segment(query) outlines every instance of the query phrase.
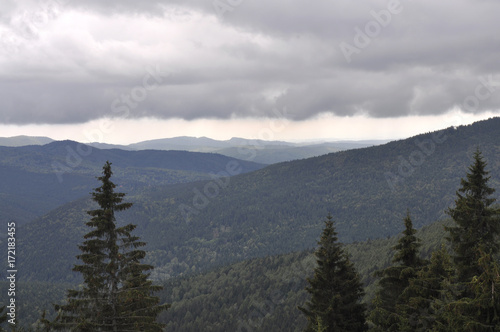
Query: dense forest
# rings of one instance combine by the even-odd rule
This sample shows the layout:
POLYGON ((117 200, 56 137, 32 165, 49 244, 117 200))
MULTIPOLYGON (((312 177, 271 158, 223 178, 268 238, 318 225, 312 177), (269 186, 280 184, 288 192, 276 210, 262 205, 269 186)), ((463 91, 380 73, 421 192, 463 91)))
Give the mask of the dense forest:
MULTIPOLYGON (((494 199, 489 197, 496 191, 488 185, 488 173, 485 169, 486 165, 479 151, 475 155, 475 164, 471 166, 457 193, 456 206, 447 211, 453 221, 435 224, 422 230, 419 236, 413 227, 409 212, 404 220, 405 230, 397 238, 345 245, 347 255, 336 254, 357 263, 352 268, 359 267, 364 285, 377 287, 376 295, 367 287, 368 296, 364 298, 365 290, 356 294, 355 300, 371 309, 366 324, 345 331, 366 331, 369 325, 371 331, 430 331, 455 331, 459 327, 466 331, 491 331, 497 323, 496 311, 500 302, 492 290, 500 282, 497 263, 493 257, 498 251, 498 234, 500 230, 500 209, 493 207, 494 199), (448 233, 447 242, 442 241, 444 233, 448 233), (451 247, 452 256, 448 252, 445 243, 451 247), (471 209, 477 210, 477 215, 471 214, 471 209), (382 276, 379 283, 373 282, 382 276), (478 239, 467 239, 476 235, 478 239)), ((172 279, 161 288, 154 289, 159 293, 158 303, 174 303, 171 309, 158 315, 158 320, 170 331, 198 331, 202 330, 221 331, 242 329, 259 330, 315 331, 316 326, 324 331, 338 331, 328 328, 327 314, 320 310, 326 318, 307 325, 306 319, 296 309, 308 299, 306 281, 312 270, 328 264, 317 264, 308 251, 298 253, 253 260, 218 269, 198 277, 172 279)), ((327 227, 336 236, 320 240, 319 244, 325 246, 338 240, 329 216, 327 227)), ((345 277, 337 280, 337 284, 353 278, 345 277)), ((43 328, 39 319, 34 328, 43 328)), ((341 269, 335 269, 332 273, 340 273, 341 269)), ((338 243, 335 248, 345 247, 338 243)), ((324 280, 336 280, 330 277, 324 280)))
MULTIPOLYGON (((497 301, 494 291, 498 282, 497 251, 499 211, 495 204, 498 184, 498 146, 488 139, 479 145, 474 135, 453 159, 455 147, 449 140, 456 142, 474 126, 445 130, 439 135, 447 135, 447 140, 434 145, 434 149, 451 143, 436 156, 430 154, 426 162, 414 168, 414 174, 398 181, 395 189, 384 176, 385 189, 379 182, 376 186, 383 194, 395 190, 398 195, 409 196, 402 200, 392 200, 394 193, 388 196, 384 204, 394 203, 392 215, 398 217, 392 233, 380 232, 368 240, 360 241, 354 235, 363 227, 370 229, 385 222, 375 208, 368 224, 362 220, 370 211, 358 212, 375 204, 378 200, 340 206, 325 188, 333 183, 323 181, 335 175, 325 164, 343 159, 342 169, 349 175, 349 166, 360 164, 351 177, 335 180, 352 184, 354 197, 374 196, 374 190, 362 194, 354 181, 355 175, 365 181, 391 167, 373 172, 377 160, 372 149, 404 151, 412 142, 425 140, 430 134, 388 145, 276 165, 231 178, 227 187, 195 216, 206 218, 205 224, 194 218, 186 222, 169 221, 173 207, 190 201, 193 188, 203 188, 209 181, 147 188, 128 197, 135 204, 120 215, 116 227, 120 228, 140 221, 134 231, 145 241, 144 265, 150 266, 159 304, 172 304, 169 309, 158 313, 158 322, 169 331, 218 331, 237 330, 330 331, 329 326, 337 323, 319 315, 305 315, 298 309, 309 303, 315 276, 331 272, 318 272, 318 252, 327 242, 316 242, 321 234, 320 222, 331 212, 336 236, 330 238, 341 250, 337 252, 354 269, 364 289, 356 295, 356 303, 364 305, 367 324, 355 330, 452 331, 458 327, 473 331, 490 331, 497 323, 497 301), (284 185, 291 190, 290 199, 294 204, 294 193, 302 184, 310 197, 292 207, 285 199, 285 189, 277 188, 266 193, 270 181, 276 185, 284 184, 293 173, 301 180, 293 186, 284 185), (234 209, 244 207, 245 199, 248 206, 254 206, 241 224, 227 223, 229 219, 237 220, 245 214, 234 209), (273 214, 272 202, 283 202, 275 223, 266 226, 266 222, 273 214), (313 170, 306 170, 306 164, 320 172, 316 187, 307 182, 314 179, 313 170), (443 220, 439 222, 415 222, 415 215, 443 220), (438 167, 432 174, 416 174, 422 169, 429 170, 429 165, 438 167), (348 222, 343 219, 350 206, 355 217, 348 222), (414 193, 408 184, 419 184, 420 196, 414 193), (434 198, 445 194, 448 205, 434 198), (231 206, 227 192, 234 194, 235 204, 231 206), (347 163, 350 158, 359 158, 372 164, 352 161, 347 163), (418 204, 407 205, 411 197, 417 197, 418 204), (269 213, 265 220, 258 221, 264 210, 269 213), (226 211, 218 210, 224 202, 228 204, 226 211), (318 212, 315 198, 323 202, 318 212), (289 220, 290 211, 294 211, 296 220, 289 220), (425 212, 428 206, 441 212, 425 212), (429 197, 422 197, 426 189, 429 197), (251 193, 259 193, 253 200, 251 193), (251 184, 258 177, 260 182, 251 184)), ((20 281, 19 299, 31 299, 20 302, 19 315, 27 328, 43 328, 40 319, 44 310, 53 318, 52 304, 65 300, 65 289, 71 289, 82 282, 80 271, 72 271, 78 251, 78 245, 88 231, 82 221, 88 219, 87 213, 96 209, 95 201, 83 198, 58 208, 39 220, 20 228, 18 237, 23 245, 21 266, 26 273, 20 281), (53 236, 50 241, 35 235, 43 233, 53 236), (61 259, 51 262, 55 252, 61 259)), ((476 132, 498 133, 491 120, 474 127, 476 132)), ((1 282, 0 287, 5 290, 8 284, 1 282)), ((314 313, 314 305, 307 312, 314 313)))
MULTIPOLYGON (((129 196, 135 205, 124 213, 118 222, 138 224, 137 233, 147 240, 148 262, 156 267, 153 276, 158 280, 201 272, 211 268, 253 258, 284 254, 313 248, 321 229, 321 220, 330 212, 334 215, 340 241, 348 243, 397 235, 403 228, 401 222, 407 208, 411 209, 413 224, 418 228, 446 217, 445 211, 453 202, 455 192, 477 146, 480 146, 491 167, 491 186, 498 187, 500 183, 500 155, 497 143, 500 139, 500 118, 467 126, 449 129, 379 146, 336 153, 320 157, 273 165, 263 169, 221 180, 222 186, 215 197, 203 201, 204 190, 218 184, 216 180, 152 187, 132 192, 129 196), (397 175, 401 157, 409 158, 413 151, 421 151, 415 143, 431 139, 435 135, 448 138, 443 142, 435 145, 435 150, 411 175, 403 176, 393 191, 386 178, 387 172, 397 175), (195 210, 187 221, 182 215, 181 206, 191 207, 195 210), (196 208, 192 201, 199 199, 204 204, 196 208)), ((24 272, 24 280, 37 281, 78 282, 75 275, 67 273, 77 252, 75 245, 86 231, 82 222, 93 203, 87 198, 81 198, 58 208, 20 229, 21 250, 23 259, 20 264, 24 272)), ((121 184, 120 168, 116 166, 117 179, 121 184)), ((121 188, 127 192, 127 185, 121 188)))
MULTIPOLYGON (((116 176, 126 192, 131 193, 156 185, 182 183, 211 179, 210 173, 218 173, 233 158, 211 153, 195 153, 184 151, 124 151, 116 149, 103 150, 72 141, 56 141, 42 146, 0 147, 0 191, 2 195, 0 202, 0 218, 4 220, 15 219, 19 224, 23 224, 60 206, 85 196, 93 189, 92 182, 105 160, 113 160, 116 167, 116 176)), ((241 173, 253 171, 265 166, 254 162, 240 160, 241 173)))

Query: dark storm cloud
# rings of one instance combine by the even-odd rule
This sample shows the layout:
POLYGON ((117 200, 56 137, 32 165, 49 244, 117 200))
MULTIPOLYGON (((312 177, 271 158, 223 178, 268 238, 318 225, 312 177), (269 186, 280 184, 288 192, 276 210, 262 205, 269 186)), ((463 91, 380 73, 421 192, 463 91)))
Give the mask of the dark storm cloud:
POLYGON ((46 0, 26 6, 7 0, 0 16, 2 42, 0 51, 2 112, 0 123, 77 123, 105 116, 137 118, 145 116, 188 119, 273 116, 273 109, 287 109, 289 117, 296 120, 306 119, 325 112, 341 115, 365 114, 374 117, 440 114, 457 107, 467 112, 474 113, 500 109, 500 24, 497 18, 500 3, 496 1, 449 0, 439 1, 321 1, 205 0, 177 1, 89 0, 84 2, 67 0, 46 0), (63 19, 70 16, 78 22, 80 13, 84 23, 66 26, 74 34, 65 36, 63 19), (147 67, 160 66, 165 72, 160 81, 148 76, 147 67), (99 31, 90 31, 96 23, 103 27, 99 31), (30 21, 34 16, 39 18, 37 22, 30 21))

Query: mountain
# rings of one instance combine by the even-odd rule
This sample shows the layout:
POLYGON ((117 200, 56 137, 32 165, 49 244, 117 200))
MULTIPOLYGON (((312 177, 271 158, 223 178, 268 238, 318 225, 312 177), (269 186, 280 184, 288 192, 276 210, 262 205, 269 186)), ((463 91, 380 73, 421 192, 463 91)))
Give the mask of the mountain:
MULTIPOLYGON (((452 204, 461 179, 465 174, 477 147, 481 148, 487 161, 493 187, 500 188, 500 117, 466 126, 447 129, 373 147, 339 152, 313 158, 271 165, 256 171, 224 179, 146 188, 128 196, 127 200, 135 204, 130 211, 120 216, 121 223, 132 222, 138 225, 137 234, 148 243, 148 261, 156 267, 154 278, 161 279, 203 271, 212 267, 251 258, 293 252, 314 247, 325 216, 331 212, 337 222, 336 227, 341 241, 350 242, 386 237, 399 233, 402 229, 401 221, 409 207, 415 227, 421 227, 445 216, 444 210, 452 204)), ((21 229, 22 235, 19 240, 23 261, 20 266, 26 279, 44 281, 72 281, 74 277, 69 272, 78 252, 76 247, 85 231, 86 211, 93 207, 88 198, 61 207, 21 229)))
MULTIPOLYGON (((115 177, 125 191, 131 192, 145 186, 186 182, 211 178, 210 173, 217 173, 226 168, 235 159, 212 153, 198 153, 182 151, 156 151, 152 150, 134 151, 126 151, 114 149, 102 150, 71 141, 57 141, 42 146, 0 147, 0 220, 16 220, 21 223, 29 221, 63 204, 87 195, 95 185, 94 178, 99 175, 106 160, 112 161, 115 168, 115 177)), ((262 168, 263 165, 246 161, 237 161, 242 173, 262 168)))
MULTIPOLYGON (((211 139, 206 137, 199 138, 183 136, 183 137, 168 138, 144 141, 127 145, 122 145, 94 142, 85 144, 98 149, 143 150, 178 150, 194 152, 202 152, 222 154, 232 158, 240 159, 265 164, 269 164, 313 157, 344 150, 360 148, 386 143, 387 141, 378 140, 366 141, 343 141, 316 143, 309 144, 301 143, 295 143, 280 141, 268 141, 255 139, 233 138, 224 141, 211 139)), ((12 146, 43 145, 54 141, 50 138, 40 137, 19 136, 10 138, 0 138, 0 146, 12 146)))
MULTIPOLYGON (((212 331, 216 332, 235 331, 304 331, 307 323, 305 316, 296 308, 303 305, 310 295, 305 292, 306 278, 311 277, 316 263, 314 256, 310 250, 275 256, 248 260, 185 278, 175 278, 164 283, 164 291, 160 294, 163 303, 172 303, 172 307, 160 317, 161 321, 167 324, 167 331, 183 332, 212 331), (197 319, 189 319, 191 315, 197 319), (213 312, 218 312, 214 317, 213 312)), ((374 294, 374 283, 373 272, 389 265, 394 253, 391 249, 397 242, 397 236, 366 242, 347 244, 345 248, 364 281, 367 292, 364 301, 369 303, 374 294)), ((430 258, 430 253, 439 248, 445 233, 443 227, 451 224, 446 220, 442 220, 422 229, 416 234, 422 241, 423 247, 421 251, 423 257, 430 258)))
POLYGON ((221 141, 203 137, 198 138, 190 137, 176 137, 170 138, 145 141, 129 145, 125 148, 133 149, 183 150, 201 152, 212 152, 222 154, 231 157, 265 164, 269 164, 318 156, 338 151, 365 147, 385 143, 388 141, 344 141, 310 144, 283 142, 285 141, 268 141, 256 139, 231 138, 230 140, 221 141))
POLYGON ((31 145, 43 145, 48 144, 54 141, 51 138, 45 137, 23 136, 17 136, 13 137, 0 137, 0 146, 4 146, 15 147, 31 145))
POLYGON ((214 151, 214 149, 219 149, 238 146, 261 145, 273 145, 292 146, 295 144, 281 141, 274 141, 254 140, 239 138, 232 138, 229 140, 216 140, 205 137, 198 137, 200 138, 183 136, 179 137, 152 140, 131 144, 129 146, 130 148, 137 149, 150 149, 173 150, 181 150, 194 151, 191 149, 196 149, 200 152, 214 151))
POLYGON ((355 142, 332 142, 308 145, 277 145, 245 145, 237 146, 216 150, 214 152, 224 155, 245 160, 251 160, 265 164, 272 164, 286 161, 290 161, 309 158, 324 155, 329 153, 352 149, 356 149, 379 144, 376 140, 369 143, 360 143, 353 141, 355 142))
MULTIPOLYGON (((209 270, 205 272, 187 277, 172 278, 163 282, 164 290, 157 294, 163 303, 171 303, 172 307, 160 316, 160 320, 167 324, 167 331, 237 331, 239 326, 262 331, 302 331, 305 323, 304 317, 297 309, 297 305, 303 305, 308 296, 305 291, 306 278, 311 276, 315 265, 315 258, 310 250, 248 260, 209 270)), ((397 242, 399 235, 384 239, 346 244, 345 248, 365 284, 366 294, 364 301, 368 303, 374 294, 375 284, 373 272, 389 265, 394 253, 391 249, 397 242)), ((47 309, 50 317, 53 303, 62 303, 66 295, 66 289, 75 288, 75 284, 38 282, 20 282, 16 298, 19 302, 19 321, 28 326, 35 322, 41 315, 43 309, 47 309)), ((439 247, 445 235, 444 226, 450 226, 450 220, 442 220, 425 227, 418 231, 417 235, 422 241, 421 255, 427 259, 431 252, 439 247)), ((0 290, 3 294, 9 289, 9 283, 0 281, 0 290)))

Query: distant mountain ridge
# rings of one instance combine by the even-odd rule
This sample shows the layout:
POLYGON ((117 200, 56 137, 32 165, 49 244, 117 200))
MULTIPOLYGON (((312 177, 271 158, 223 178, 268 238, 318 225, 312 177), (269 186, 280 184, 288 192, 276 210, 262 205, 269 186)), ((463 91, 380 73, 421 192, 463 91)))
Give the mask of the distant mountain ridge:
POLYGON ((18 147, 22 146, 35 145, 43 145, 48 144, 54 141, 53 139, 46 137, 29 136, 21 135, 22 136, 8 137, 0 137, 0 146, 18 147))
MULTIPOLYGON (((144 141, 127 145, 122 145, 102 143, 84 143, 87 145, 101 149, 144 150, 178 150, 194 152, 208 152, 221 154, 229 157, 267 164, 302 159, 338 151, 359 148, 381 144, 388 140, 349 141, 344 141, 313 143, 294 143, 282 141, 268 141, 256 139, 247 139, 234 137, 228 140, 216 140, 205 137, 196 137, 180 136, 182 137, 167 138, 144 141)), ((46 137, 36 137, 20 136, 9 138, 0 138, 0 146, 12 146, 43 145, 55 141, 46 137)))
MULTIPOLYGON (((159 151, 155 150, 129 151, 114 149, 103 150, 72 141, 55 141, 45 145, 33 145, 18 147, 0 147, 0 208, 0 220, 6 221, 12 219, 22 222, 29 221, 59 206, 88 194, 93 189, 95 177, 99 175, 106 160, 112 161, 115 168, 115 176, 127 190, 132 192, 145 186, 194 181, 212 178, 210 174, 219 172, 235 159, 218 154, 181 151, 159 151)), ((247 161, 237 161, 242 173, 261 168, 265 165, 247 161)))
MULTIPOLYGON (((500 117, 472 124, 420 135, 374 147, 339 152, 317 157, 271 165, 253 172, 235 176, 228 181, 214 180, 149 188, 129 195, 128 200, 134 202, 134 208, 119 217, 122 222, 138 223, 137 233, 148 245, 148 261, 155 266, 155 277, 160 279, 205 270, 214 266, 251 258, 292 252, 314 247, 325 216, 332 212, 340 239, 346 243, 395 235, 403 229, 401 221, 409 208, 416 228, 427 225, 445 216, 444 210, 452 204, 461 179, 465 175, 474 151, 480 147, 487 161, 491 177, 491 186, 497 189, 496 198, 500 193, 500 117)), ((23 269, 26 278, 43 281, 52 280, 71 281, 72 275, 55 273, 59 270, 69 271, 84 229, 85 211, 92 206, 88 199, 62 206, 23 228, 23 269), (54 249, 52 243, 57 243, 58 247, 54 249), (50 261, 54 257, 60 261, 50 261)))

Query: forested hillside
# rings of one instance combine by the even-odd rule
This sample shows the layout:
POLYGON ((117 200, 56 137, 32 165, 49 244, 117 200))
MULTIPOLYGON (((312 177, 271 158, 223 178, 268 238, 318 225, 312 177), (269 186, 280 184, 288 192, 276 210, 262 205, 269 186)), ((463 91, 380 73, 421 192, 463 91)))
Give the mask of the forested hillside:
MULTIPOLYGON (((63 204, 87 195, 93 189, 95 176, 104 162, 110 159, 116 166, 116 176, 126 192, 133 192, 141 188, 156 185, 187 182, 211 178, 210 173, 216 173, 224 169, 233 158, 211 153, 193 153, 181 151, 140 151, 102 150, 71 141, 58 141, 42 146, 0 147, 0 220, 14 219, 21 223, 30 221, 63 204)), ((242 173, 259 169, 264 165, 245 161, 238 161, 242 173)))
MULTIPOLYGON (((124 223, 132 221, 138 224, 137 232, 148 244, 148 262, 156 267, 154 277, 160 279, 203 271, 214 266, 227 264, 249 258, 286 253, 314 247, 324 217, 330 211, 337 221, 336 227, 343 242, 360 241, 395 235, 402 229, 401 221, 408 207, 417 228, 443 217, 445 209, 451 205, 460 180, 467 168, 473 151, 480 146, 490 167, 493 187, 499 184, 500 152, 500 119, 496 118, 471 125, 418 136, 380 146, 336 153, 320 157, 272 165, 257 171, 222 180, 165 186, 148 189, 129 197, 135 206, 121 217, 124 223)), ((88 201, 82 200, 55 210, 21 230, 22 266, 26 280, 72 281, 72 276, 66 272, 71 268, 89 205, 88 201)))
MULTIPOLYGON (((164 291, 158 294, 164 303, 172 303, 172 307, 160 316, 160 320, 167 324, 167 331, 203 331, 208 330, 225 332, 231 331, 240 324, 252 327, 257 331, 300 331, 306 322, 296 307, 303 304, 307 296, 304 289, 306 283, 305 278, 310 276, 315 265, 312 249, 298 252, 249 260, 214 269, 188 277, 178 277, 163 281, 164 291)), ((394 237, 347 244, 346 249, 365 283, 367 294, 364 301, 368 303, 373 296, 375 283, 374 272, 389 265, 394 253, 391 249, 395 244, 400 235, 394 237)), ((67 283, 24 282, 19 284, 19 301, 22 305, 19 310, 20 320, 27 323, 34 323, 45 309, 52 313, 52 303, 60 303, 65 295, 65 290, 75 286, 67 283)), ((444 226, 450 224, 449 220, 443 220, 422 228, 417 235, 424 242, 421 251, 422 257, 429 257, 431 252, 445 242, 444 226)), ((5 291, 8 283, 4 282, 0 284, 0 291, 5 291)))

